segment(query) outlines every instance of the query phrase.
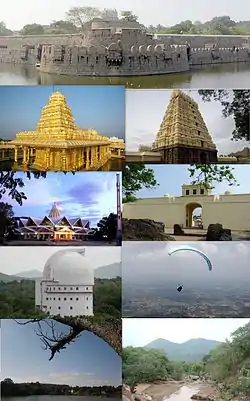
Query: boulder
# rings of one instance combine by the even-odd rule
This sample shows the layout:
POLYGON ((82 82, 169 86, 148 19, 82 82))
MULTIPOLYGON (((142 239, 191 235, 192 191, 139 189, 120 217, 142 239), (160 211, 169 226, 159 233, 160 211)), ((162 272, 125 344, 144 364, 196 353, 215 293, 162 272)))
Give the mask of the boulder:
POLYGON ((175 238, 169 235, 164 232, 164 228, 165 228, 163 223, 148 219, 122 219, 122 239, 128 241, 175 241, 175 238))
POLYGON ((232 241, 231 229, 224 229, 222 225, 222 224, 217 223, 215 224, 210 224, 208 227, 206 237, 206 241, 232 241))
POLYGON ((185 234, 183 229, 182 229, 181 225, 177 224, 174 224, 173 231, 174 231, 174 235, 183 235, 185 234))

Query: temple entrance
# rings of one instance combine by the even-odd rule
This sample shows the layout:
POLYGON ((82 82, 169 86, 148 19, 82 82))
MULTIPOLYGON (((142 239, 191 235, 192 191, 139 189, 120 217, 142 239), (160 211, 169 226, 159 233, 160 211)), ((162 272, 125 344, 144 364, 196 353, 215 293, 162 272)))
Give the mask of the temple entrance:
POLYGON ((202 164, 206 164, 208 161, 208 156, 206 152, 201 152, 200 155, 200 163, 202 164))
POLYGON ((198 203, 194 202, 196 203, 190 203, 186 205, 186 228, 200 228, 200 230, 203 226, 202 215, 202 205, 198 203))
POLYGON ((73 238, 74 232, 66 227, 65 227, 60 230, 55 232, 54 235, 54 240, 57 241, 63 241, 72 240, 73 238))

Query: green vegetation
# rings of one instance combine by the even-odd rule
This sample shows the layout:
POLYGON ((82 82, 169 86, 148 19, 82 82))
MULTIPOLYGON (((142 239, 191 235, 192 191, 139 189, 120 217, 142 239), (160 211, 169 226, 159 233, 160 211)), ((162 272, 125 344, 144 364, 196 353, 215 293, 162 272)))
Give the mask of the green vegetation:
MULTIPOLYGON (((122 181, 123 203, 132 202, 137 200, 136 193, 143 188, 152 189, 159 185, 156 180, 153 169, 147 167, 143 164, 129 164, 124 167, 122 174, 122 181)), ((196 184, 213 189, 215 183, 227 182, 229 186, 238 185, 233 173, 233 167, 226 165, 203 165, 197 164, 190 166, 189 171, 192 184, 196 184)))
MULTIPOLYGON (((37 312, 35 309, 35 282, 32 280, 20 280, 22 281, 0 282, 0 314, 1 318, 16 318, 20 319, 29 317, 30 319, 35 318, 42 318, 46 315, 37 312)), ((94 294, 94 312, 95 316, 120 318, 121 314, 121 278, 119 277, 113 279, 95 279, 94 294)))
MULTIPOLYGON (((25 35, 59 34, 72 34, 80 32, 87 28, 89 22, 94 19, 113 20, 113 21, 122 20, 133 22, 138 22, 138 17, 131 10, 127 10, 119 12, 115 9, 103 9, 87 6, 82 7, 71 7, 65 16, 65 20, 53 21, 48 25, 43 25, 34 23, 26 25, 21 29, 19 33, 25 35)), ((159 24, 156 26, 151 25, 147 27, 148 26, 140 25, 146 30, 151 33, 174 34, 187 34, 226 35, 250 35, 250 21, 243 21, 237 22, 233 20, 228 16, 217 16, 203 23, 199 21, 193 22, 189 20, 182 21, 172 26, 164 26, 159 24)), ((0 24, 0 36, 12 35, 16 33, 7 28, 3 20, 0 24)))
POLYGON ((181 362, 170 360, 168 356, 162 351, 153 349, 126 347, 123 351, 123 373, 125 383, 131 386, 144 382, 152 382, 156 380, 166 380, 170 379, 179 380, 185 379, 185 376, 196 375, 204 379, 212 380, 216 386, 220 389, 222 399, 231 401, 233 396, 250 396, 250 322, 234 332, 231 336, 232 340, 217 346, 213 349, 199 362, 189 362, 185 361, 181 362))

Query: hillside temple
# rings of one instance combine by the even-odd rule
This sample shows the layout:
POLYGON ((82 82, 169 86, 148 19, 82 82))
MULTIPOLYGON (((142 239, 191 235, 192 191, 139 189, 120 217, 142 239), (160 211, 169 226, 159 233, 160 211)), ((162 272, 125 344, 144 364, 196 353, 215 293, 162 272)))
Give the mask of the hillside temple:
POLYGON ((123 159, 125 146, 124 140, 114 137, 110 138, 101 135, 93 129, 81 129, 76 126, 72 112, 69 106, 67 105, 65 96, 58 91, 51 94, 49 101, 43 109, 40 120, 37 125, 36 131, 32 132, 19 132, 14 140, 0 143, 0 161, 10 160, 11 154, 14 159, 13 170, 18 170, 20 165, 19 161, 21 156, 22 170, 27 170, 29 166, 38 171, 63 171, 98 170, 102 168, 110 159, 115 158, 123 159))
POLYGON ((166 110, 155 140, 151 146, 139 145, 139 152, 126 152, 126 162, 133 162, 139 161, 157 163, 174 164, 215 163, 225 161, 235 162, 237 158, 228 156, 217 157, 217 149, 199 109, 198 104, 189 96, 179 90, 175 90, 172 94, 171 98, 166 110))

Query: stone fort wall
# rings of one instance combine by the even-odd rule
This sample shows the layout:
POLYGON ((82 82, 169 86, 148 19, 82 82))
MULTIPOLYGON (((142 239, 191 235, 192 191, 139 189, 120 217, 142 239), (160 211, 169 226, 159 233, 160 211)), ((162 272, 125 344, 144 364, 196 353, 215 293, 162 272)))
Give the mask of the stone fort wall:
POLYGON ((120 22, 115 23, 101 22, 92 22, 91 28, 80 34, 72 35, 42 35, 0 37, 0 62, 6 63, 35 65, 39 61, 41 72, 69 75, 94 75, 99 76, 140 75, 167 74, 166 73, 187 71, 194 65, 240 62, 250 61, 250 37, 246 36, 184 35, 149 35, 138 26, 119 27, 120 22), (187 53, 187 42, 190 47, 190 57, 187 53))

